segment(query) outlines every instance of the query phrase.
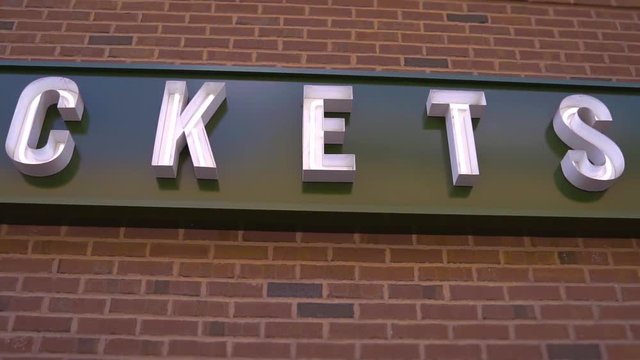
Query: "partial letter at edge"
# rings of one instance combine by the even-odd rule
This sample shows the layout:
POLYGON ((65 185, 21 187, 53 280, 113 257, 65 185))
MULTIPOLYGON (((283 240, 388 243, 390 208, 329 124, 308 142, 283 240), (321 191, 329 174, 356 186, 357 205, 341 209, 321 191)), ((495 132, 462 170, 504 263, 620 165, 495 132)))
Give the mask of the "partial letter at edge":
POLYGON ((52 105, 57 103, 57 108, 63 120, 68 121, 80 121, 82 117, 84 106, 78 87, 72 80, 62 77, 44 77, 36 80, 27 85, 20 95, 12 120, 5 144, 6 152, 18 170, 27 175, 41 177, 55 174, 63 170, 69 163, 73 155, 75 144, 68 130, 51 130, 47 142, 42 148, 36 148, 48 108, 52 105))

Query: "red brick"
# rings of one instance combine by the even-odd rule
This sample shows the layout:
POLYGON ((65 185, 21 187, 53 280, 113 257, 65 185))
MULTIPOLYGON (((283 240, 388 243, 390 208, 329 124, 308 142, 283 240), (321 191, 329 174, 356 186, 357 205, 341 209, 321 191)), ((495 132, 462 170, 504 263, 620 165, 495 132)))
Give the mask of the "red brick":
POLYGON ((606 344, 606 351, 610 359, 621 360, 633 360, 638 359, 640 352, 640 345, 636 344, 606 344))
POLYGON ((378 284, 343 283, 331 283, 327 285, 328 290, 327 297, 332 298, 348 298, 371 299, 382 299, 384 296, 384 285, 378 284))
POLYGON ((399 58, 392 56, 370 55, 356 55, 356 65, 373 66, 400 66, 401 63, 399 58))
POLYGON ((60 259, 58 266, 58 273, 67 274, 112 274, 114 266, 114 261, 98 260, 65 259, 60 259))
POLYGON ((198 334, 198 321, 194 320, 184 320, 162 319, 141 319, 140 335, 156 335, 163 336, 167 335, 180 336, 194 336, 198 334))
MULTIPOLYGON (((586 238, 582 240, 584 248, 633 248, 633 241, 629 239, 601 238, 586 238)), ((615 43, 595 43, 585 42, 584 45, 586 51, 607 52, 624 52, 624 49, 620 48, 621 44, 615 43), (594 46, 594 48, 590 48, 590 46, 594 46)))
POLYGON ((67 293, 77 293, 80 285, 80 279, 78 278, 41 277, 25 277, 22 284, 22 291, 31 292, 67 293))
POLYGON ((241 259, 260 260, 268 258, 268 248, 265 246, 252 246, 230 245, 214 245, 214 253, 213 255, 215 259, 241 259))
POLYGON ((93 354, 98 354, 99 339, 93 338, 60 337, 55 337, 45 336, 40 343, 39 351, 47 353, 62 353, 93 354))
POLYGON ((146 294, 167 295, 199 296, 201 296, 201 291, 202 283, 198 281, 174 280, 148 280, 146 284, 146 294))
POLYGON ((376 53, 377 48, 375 43, 351 42, 332 42, 330 47, 330 51, 333 52, 344 53, 348 54, 359 53, 376 53))
POLYGON ((5 354, 10 353, 30 353, 32 350, 34 342, 34 338, 29 336, 18 335, 20 336, 7 336, 0 338, 0 352, 5 354))
POLYGON ((500 263, 499 252, 491 250, 480 250, 475 249, 471 250, 447 250, 447 263, 481 264, 496 264, 500 263))
POLYGON ((417 309, 415 304, 403 304, 381 303, 362 303, 358 305, 360 310, 359 317, 361 319, 367 319, 412 320, 417 320, 417 309))
POLYGON ((101 10, 115 10, 119 4, 115 1, 111 0, 76 0, 74 3, 74 8, 80 9, 101 10))
POLYGON ((0 295, 0 311, 7 312, 25 311, 38 312, 40 311, 42 304, 44 298, 40 296, 20 296, 4 295, 0 295))
POLYGON ((320 29, 307 29, 307 39, 332 40, 351 40, 353 36, 351 31, 347 30, 320 29))
POLYGON ((636 320, 640 319, 640 305, 600 305, 599 308, 599 319, 624 320, 636 320))
POLYGON ((333 343, 325 341, 320 342, 312 342, 296 343, 296 357, 302 359, 351 359, 355 358, 355 344, 345 343, 333 343))
POLYGON ((304 243, 334 243, 338 244, 349 243, 355 243, 355 238, 354 234, 346 233, 326 233, 308 232, 304 232, 301 236, 301 241, 304 243))
POLYGON ((591 301, 613 301, 617 300, 617 296, 616 289, 612 286, 566 286, 565 289, 566 296, 568 300, 591 301))
MULTIPOLYGON (((416 238, 417 244, 431 246, 467 246, 470 244, 470 240, 469 236, 463 235, 433 235, 419 234, 416 238)), ((402 43, 406 42, 404 38, 403 39, 402 43)))
POLYGON ((607 324, 600 323, 596 324, 579 324, 573 325, 577 340, 622 340, 627 338, 625 326, 620 324, 607 324))
POLYGON ((500 304, 491 304, 489 305, 482 305, 482 319, 487 320, 504 320, 527 319, 527 320, 536 319, 536 316, 534 307, 530 305, 522 305, 516 304, 512 305, 500 304))
POLYGON ((308 339, 318 339, 323 337, 323 328, 322 323, 314 322, 267 322, 265 325, 265 338, 285 338, 308 339))
POLYGON ((449 285, 452 300, 503 300, 505 296, 504 295, 503 287, 499 286, 470 285, 469 285, 449 285))
POLYGON ((530 285, 522 285, 520 286, 511 286, 507 287, 508 296, 510 300, 524 300, 528 301, 535 300, 561 300, 560 288, 558 286, 530 285))
POLYGON ((635 266, 640 264, 640 251, 630 251, 628 252, 612 252, 611 254, 614 265, 622 265, 635 266))
POLYGON ((226 342, 220 341, 211 342, 190 340, 170 340, 169 343, 168 354, 175 356, 186 356, 215 357, 219 358, 227 356, 227 351, 226 342))
POLYGON ((365 323, 339 322, 329 324, 328 337, 332 339, 387 339, 387 325, 383 323, 365 323))
POLYGON ((139 314, 160 315, 166 315, 168 311, 169 301, 161 299, 139 299, 117 298, 112 298, 110 304, 109 313, 120 314, 130 314, 135 315, 139 314))
POLYGON ((327 54, 329 55, 321 54, 307 54, 305 57, 305 63, 310 64, 328 64, 343 65, 347 65, 351 64, 351 57, 348 55, 341 55, 327 54))
POLYGON ((0 241, 0 254, 27 254, 29 247, 29 240, 21 240, 8 239, 0 241))
POLYGON ((69 332, 71 329, 72 318, 68 317, 54 316, 39 316, 17 315, 14 321, 13 330, 16 331, 25 331, 48 332, 69 332))
POLYGON ((281 247, 277 246, 273 248, 273 260, 305 261, 328 261, 328 248, 320 247, 281 247))
POLYGON ((0 272, 31 273, 49 273, 52 271, 53 263, 53 259, 32 258, 2 257, 0 264, 0 272))
MULTIPOLYGON (((562 247, 569 247, 571 248, 576 247, 580 247, 580 240, 575 238, 567 238, 545 237, 531 237, 530 239, 532 246, 537 247, 555 247, 553 248, 562 247)), ((538 60, 541 58, 524 58, 521 60, 538 60)), ((523 54, 530 54, 533 52, 518 52, 522 55, 523 54)), ((558 54, 555 52, 548 52, 552 54, 558 54)))
POLYGON ((141 292, 142 281, 134 279, 120 279, 98 278, 85 280, 84 291, 86 293, 95 293, 118 294, 137 294, 141 292))
POLYGON ((50 298, 48 310, 53 313, 63 313, 86 314, 100 314, 104 312, 106 307, 106 299, 88 298, 80 298, 76 297, 72 298, 64 298, 61 297, 57 298, 50 298))
POLYGON ((607 253, 603 252, 585 251, 563 251, 558 253, 558 257, 561 264, 567 264, 590 265, 608 265, 609 261, 607 253))
POLYGON ((261 302, 237 302, 235 305, 234 317, 268 318, 291 318, 292 314, 292 305, 289 303, 261 302))
POLYGON ((489 359, 496 360, 510 360, 514 359, 513 356, 517 356, 516 359, 521 360, 537 360, 543 358, 541 347, 537 345, 525 344, 489 344, 487 347, 487 355, 489 359))
POLYGON ((18 279, 17 277, 9 276, 0 276, 0 291, 14 291, 17 289, 18 279))
POLYGON ((353 10, 349 8, 331 7, 317 7, 309 7, 308 14, 310 16, 337 18, 353 18, 353 10))
POLYGON ((259 342, 234 342, 232 345, 232 350, 231 354, 233 357, 250 358, 290 358, 291 350, 291 343, 259 342))
POLYGON ((243 337, 260 337, 260 323, 254 322, 244 322, 235 320, 233 321, 211 321, 203 323, 203 335, 220 337, 220 336, 243 337))
MULTIPOLYGON (((31 236, 60 236, 62 232, 62 227, 58 226, 48 226, 26 225, 17 225, 11 224, 7 226, 6 235, 31 236)), ((8 19, 9 18, 18 18, 11 15, 12 11, 7 9, 3 9, 3 17, 8 19)), ((38 11, 35 13, 43 13, 38 11)), ((30 11, 27 13, 32 13, 30 11)), ((27 12, 22 12, 26 14, 27 12)))
POLYGON ((98 256, 114 256, 137 257, 141 257, 146 256, 147 250, 147 244, 142 242, 125 242, 123 241, 115 242, 97 241, 92 244, 91 255, 98 256))
POLYGON ((475 344, 425 344, 424 349, 426 359, 430 360, 453 359, 478 360, 482 359, 482 352, 479 345, 475 344))
POLYGON ((515 324, 515 338, 521 340, 554 340, 569 339, 569 333, 567 325, 559 324, 543 324, 538 323, 534 324, 515 324))
POLYGON ((386 261, 385 249, 371 248, 347 247, 334 247, 331 261, 359 262, 378 262, 382 263, 386 261))
POLYGON ((300 279, 316 279, 339 280, 354 280, 356 267, 352 265, 306 265, 302 264, 300 267, 300 279))
POLYGON ((448 335, 447 325, 441 324, 391 324, 391 337, 394 339, 402 339, 409 340, 407 339, 420 340, 442 340, 447 339, 448 335))
POLYGON ((218 278, 230 278, 234 277, 235 269, 235 264, 231 263, 227 263, 223 264, 219 263, 199 262, 188 262, 180 264, 179 275, 187 277, 195 277, 218 278))
POLYGON ((388 297, 391 299, 420 299, 443 300, 444 296, 443 286, 439 285, 435 285, 393 284, 388 284, 388 297))
POLYGON ((127 338, 110 338, 106 340, 104 353, 110 355, 121 355, 152 356, 158 356, 162 355, 163 341, 146 340, 127 338))
POLYGON ((557 320, 584 320, 593 319, 594 315, 592 311, 591 306, 587 305, 565 304, 556 304, 552 305, 540 305, 540 313, 542 319, 557 320))
POLYGON ((240 267, 239 278, 257 279, 291 279, 295 278, 295 265, 275 264, 241 264, 240 267))
POLYGON ((361 359, 387 359, 391 358, 398 359, 415 359, 420 357, 420 346, 417 344, 391 343, 366 343, 361 345, 361 359))
POLYGON ((134 335, 136 331, 136 319, 132 317, 124 318, 83 318, 77 318, 77 333, 82 334, 94 334, 117 335, 134 335))
POLYGON ((625 301, 639 301, 640 299, 640 287, 621 287, 622 299, 625 301))
POLYGON ((408 234, 376 234, 366 233, 359 235, 360 243, 367 244, 390 245, 412 245, 413 243, 412 235, 408 234))
POLYGON ((488 340, 504 340, 509 338, 509 328, 505 325, 477 324, 467 324, 465 325, 453 325, 453 335, 455 339, 465 339, 488 340))
POLYGON ((260 52, 256 54, 256 62, 267 63, 271 63, 282 64, 286 63, 295 64, 299 64, 302 60, 302 54, 288 54, 277 52, 260 52))
POLYGON ((213 317, 227 317, 229 312, 229 306, 227 302, 202 300, 173 300, 172 314, 179 316, 213 317))
POLYGON ((180 258, 201 259, 205 259, 209 257, 210 245, 176 243, 151 243, 150 256, 157 257, 180 258))
POLYGON ((179 236, 177 229, 148 228, 125 228, 124 233, 124 237, 130 239, 149 239, 170 240, 174 239, 177 240, 179 236))
POLYGON ((513 267, 504 267, 477 267, 476 272, 477 280, 480 281, 505 282, 527 282, 530 280, 529 275, 529 268, 513 267))
POLYGON ((367 281, 414 281, 414 268, 406 266, 392 266, 384 267, 362 266, 359 269, 359 279, 367 281))
POLYGON ((235 242, 239 240, 239 232, 231 230, 222 230, 200 229, 184 229, 183 236, 184 240, 201 240, 221 242, 235 242))
POLYGON ((207 283, 207 294, 211 296, 238 297, 262 297, 263 291, 263 285, 260 283, 238 282, 211 281, 207 283))
POLYGON ((533 271, 533 277, 536 282, 552 282, 556 283, 560 282, 579 283, 586 281, 584 269, 566 268, 534 268, 533 271))
POLYGON ((404 262, 409 263, 443 263, 443 252, 440 250, 430 250, 408 249, 390 249, 390 261, 393 263, 400 263, 404 262))
POLYGON ((166 261, 119 261, 117 273, 121 275, 129 275, 133 274, 144 275, 154 275, 158 276, 165 275, 172 275, 173 270, 172 262, 166 261))
POLYGON ((282 50, 287 51, 306 51, 325 52, 327 49, 327 43, 323 41, 296 40, 283 40, 282 45, 282 50))
POLYGON ((606 269, 589 269, 589 276, 592 283, 636 283, 640 282, 640 278, 636 269, 608 268, 606 269))
POLYGON ((468 267, 458 267, 432 266, 427 267, 418 267, 418 279, 421 281, 473 281, 473 277, 472 268, 468 267))
POLYGON ((504 263, 510 265, 552 265, 557 264, 556 256, 554 252, 532 251, 507 251, 503 253, 504 257, 504 263))

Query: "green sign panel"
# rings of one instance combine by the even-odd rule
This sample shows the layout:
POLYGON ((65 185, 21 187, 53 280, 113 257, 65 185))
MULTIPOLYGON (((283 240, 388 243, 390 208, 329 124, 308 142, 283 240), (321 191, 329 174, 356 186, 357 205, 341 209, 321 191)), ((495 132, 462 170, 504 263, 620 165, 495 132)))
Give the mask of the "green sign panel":
POLYGON ((43 77, 64 77, 75 82, 85 107, 80 121, 64 122, 54 105, 47 112, 38 146, 44 146, 51 130, 68 130, 75 144, 70 161, 60 172, 46 176, 26 175, 18 169, 8 154, 0 155, 0 204, 4 222, 29 222, 131 224, 162 226, 246 227, 362 231, 417 231, 459 233, 517 233, 530 234, 637 235, 640 222, 640 148, 637 144, 640 133, 640 94, 636 86, 605 83, 519 80, 364 73, 183 67, 160 68, 95 65, 7 64, 0 65, 0 138, 6 140, 21 92, 32 82, 43 77), (224 83, 227 96, 205 127, 217 167, 217 180, 197 179, 187 145, 181 153, 176 178, 158 178, 151 164, 166 82, 184 80, 192 98, 206 82, 224 83), (577 93, 591 96, 606 105, 613 120, 604 133, 624 154, 625 170, 606 191, 584 191, 568 182, 560 163, 570 149, 556 133, 552 122, 562 100, 577 93), (303 182, 303 110, 305 85, 343 86, 352 88, 352 103, 346 121, 343 145, 325 145, 325 153, 355 155, 356 171, 352 182, 303 182), (454 186, 446 121, 443 116, 428 116, 426 102, 432 90, 483 91, 486 101, 481 117, 471 122, 479 173, 472 186, 454 186))

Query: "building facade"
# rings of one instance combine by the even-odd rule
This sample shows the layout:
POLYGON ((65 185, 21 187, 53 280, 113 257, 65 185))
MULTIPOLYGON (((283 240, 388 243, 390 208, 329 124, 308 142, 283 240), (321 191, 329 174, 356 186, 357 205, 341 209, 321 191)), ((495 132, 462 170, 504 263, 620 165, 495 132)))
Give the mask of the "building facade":
MULTIPOLYGON (((6 223, 0 226, 0 358, 137 359, 143 357, 278 358, 323 359, 632 360, 640 359, 640 240, 632 238, 561 237, 407 234, 284 232, 239 229, 223 230, 181 228, 100 227, 6 223)), ((0 0, 0 56, 3 61, 48 61, 217 65, 409 72, 635 82, 640 78, 640 0, 567 0, 527 1, 309 0, 143 1, 123 0, 0 0)))

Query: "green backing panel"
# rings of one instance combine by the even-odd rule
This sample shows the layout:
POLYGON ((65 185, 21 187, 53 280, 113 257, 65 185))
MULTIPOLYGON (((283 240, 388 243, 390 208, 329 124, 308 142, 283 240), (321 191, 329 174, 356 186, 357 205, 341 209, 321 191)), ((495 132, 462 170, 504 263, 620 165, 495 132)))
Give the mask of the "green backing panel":
POLYGON ((69 129, 77 145, 71 164, 58 175, 42 178, 25 177, 16 170, 5 153, 0 158, 0 195, 5 221, 137 223, 151 222, 161 226, 222 226, 314 228, 333 231, 381 227, 395 231, 557 233, 634 235, 639 221, 640 148, 637 139, 640 134, 640 99, 638 90, 631 86, 605 86, 576 82, 566 85, 559 82, 540 83, 452 78, 405 77, 305 72, 206 70, 201 69, 87 68, 9 65, 0 67, 0 137, 5 138, 20 91, 33 80, 45 76, 64 76, 76 81, 86 106, 82 123, 64 123, 51 108, 47 124, 49 128, 69 129), (187 80, 189 93, 194 94, 205 80, 226 82, 227 99, 207 127, 218 167, 219 181, 196 180, 185 148, 177 180, 156 179, 150 163, 164 84, 168 80, 187 80), (618 182, 606 192, 590 193, 575 188, 565 180, 558 165, 568 148, 557 138, 551 126, 554 113, 563 97, 579 93, 593 95, 607 104, 615 120, 606 134, 622 148, 627 168, 618 182), (357 175, 354 184, 302 183, 301 178, 302 97, 304 84, 353 85, 354 102, 341 152, 357 154, 357 175), (426 117, 425 104, 430 89, 468 89, 485 91, 488 104, 482 119, 473 122, 481 177, 474 188, 453 188, 444 119, 426 117))

